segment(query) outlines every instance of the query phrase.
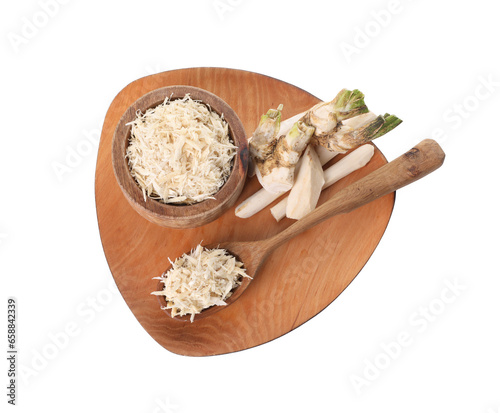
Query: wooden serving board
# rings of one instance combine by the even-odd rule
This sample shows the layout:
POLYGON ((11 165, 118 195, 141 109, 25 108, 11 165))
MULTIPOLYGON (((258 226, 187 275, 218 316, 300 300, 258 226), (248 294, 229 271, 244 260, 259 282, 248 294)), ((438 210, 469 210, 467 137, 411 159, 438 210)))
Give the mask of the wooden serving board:
MULTIPOLYGON (((121 116, 132 102, 149 91, 168 85, 190 85, 205 89, 221 97, 235 110, 244 125, 247 136, 251 136, 262 114, 272 107, 284 104, 283 119, 306 110, 319 101, 316 97, 290 84, 262 75, 245 71, 216 68, 193 68, 165 72, 139 79, 126 86, 114 99, 107 113, 100 140, 95 183, 97 215, 103 248, 117 286, 138 321, 157 342, 170 351, 183 355, 198 356, 221 354, 242 350, 268 342, 296 328, 323 310, 347 287, 369 259, 381 238, 389 221, 396 196, 391 194, 348 214, 335 217, 304 233, 278 249, 271 255, 245 293, 233 304, 211 316, 191 323, 171 319, 160 309, 157 298, 149 294, 157 288, 158 281, 152 278, 160 275, 169 266, 168 257, 174 259, 203 241, 203 244, 226 241, 255 240, 273 235, 293 223, 287 218, 277 224, 267 208, 248 220, 235 217, 234 206, 217 220, 202 227, 186 230, 163 228, 147 221, 133 210, 122 194, 114 176, 111 160, 111 143, 114 130, 121 116)), ((364 176, 388 162, 377 148, 374 156, 368 165, 347 177, 323 192, 320 203, 340 189, 364 176)), ((255 177, 247 182, 237 205, 260 187, 255 177)))

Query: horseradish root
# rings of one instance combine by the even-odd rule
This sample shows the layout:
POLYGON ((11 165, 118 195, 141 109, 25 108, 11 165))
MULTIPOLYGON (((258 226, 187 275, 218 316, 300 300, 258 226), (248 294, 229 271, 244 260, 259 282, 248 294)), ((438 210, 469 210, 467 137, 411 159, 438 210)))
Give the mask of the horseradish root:
MULTIPOLYGON (((402 121, 395 116, 387 114, 378 117, 369 111, 364 101, 364 95, 358 90, 351 91, 344 89, 332 101, 319 103, 303 113, 281 122, 281 113, 279 109, 280 121, 278 132, 275 127, 272 134, 268 134, 267 140, 256 140, 267 149, 263 156, 253 156, 259 181, 264 187, 245 200, 236 208, 235 212, 238 217, 247 218, 258 212, 270 204, 294 186, 294 176, 300 172, 299 162, 297 156, 309 142, 314 145, 320 164, 324 165, 338 154, 346 152, 381 136, 398 126, 402 121), (299 124, 303 130, 308 129, 308 134, 314 130, 310 139, 297 140, 302 143, 292 152, 284 144, 287 136, 297 132, 299 124), (290 122, 300 118, 284 137, 283 135, 290 122), (287 154, 286 159, 279 154, 283 153, 287 154)), ((301 186, 307 193, 299 197, 299 189, 295 189, 296 199, 311 199, 308 191, 318 186, 311 182, 307 186, 303 180, 301 186)), ((259 125, 255 133, 259 135, 259 125)), ((291 216, 297 216, 291 212, 291 216)))
POLYGON ((315 129, 298 120, 285 135, 280 137, 275 145, 273 152, 262 162, 260 159, 254 158, 257 169, 257 176, 261 184, 268 192, 275 193, 282 193, 290 190, 293 185, 295 167, 302 153, 309 142, 315 129))
MULTIPOLYGON (((372 157, 374 153, 374 146, 369 144, 360 147, 348 154, 333 165, 323 171, 323 175, 324 183, 321 189, 321 191, 327 188, 346 176, 366 165, 372 157)), ((278 222, 285 217, 294 218, 294 216, 288 215, 288 204, 292 194, 295 189, 295 184, 290 194, 290 196, 285 198, 271 208, 271 213, 278 222)), ((303 211, 303 216, 312 211, 316 206, 312 207, 310 206, 308 211, 303 211)), ((302 173, 299 170, 298 176, 302 173)))
POLYGON ((281 110, 284 105, 279 105, 277 109, 271 109, 264 115, 261 118, 258 126, 249 142, 249 150, 251 155, 255 162, 263 162, 273 153, 276 142, 279 136, 278 133, 280 129, 281 115, 281 110))
POLYGON ((325 180, 323 175, 323 171, 321 163, 315 150, 311 145, 308 145, 301 160, 301 164, 297 174, 295 182, 291 190, 286 207, 286 213, 287 217, 295 219, 300 219, 313 210, 316 206, 325 180))
MULTIPOLYGON (((377 119, 377 116, 371 112, 369 112, 343 121, 337 132, 331 136, 331 141, 342 141, 342 135, 349 134, 356 136, 357 140, 351 138, 349 142, 353 145, 357 142, 361 144, 379 137, 388 132, 393 128, 397 126, 401 121, 395 117, 390 119, 384 123, 384 125, 374 132, 372 128, 366 128, 366 126, 377 119), (374 135, 367 134, 368 129, 372 131, 374 135)), ((269 205, 276 200, 286 192, 278 193, 271 193, 262 188, 238 205, 235 212, 237 217, 244 218, 249 218, 269 205)), ((322 146, 316 146, 315 149, 323 166, 341 152, 331 151, 322 146)), ((287 120, 281 122, 281 125, 285 124, 287 120)), ((299 171, 297 164, 296 173, 299 171)), ((380 120, 376 122, 380 123, 380 120)))
POLYGON ((292 188, 294 177, 294 168, 305 148, 313 136, 317 142, 327 141, 336 132, 342 121, 369 111, 364 102, 364 95, 358 90, 351 91, 344 89, 331 101, 319 103, 306 112, 299 121, 295 123, 285 135, 279 135, 282 104, 276 109, 271 109, 262 118, 249 143, 254 168, 260 183, 268 191, 274 193, 281 193, 292 188))
POLYGON ((322 145, 326 147, 332 135, 336 132, 342 121, 369 112, 364 100, 364 94, 356 89, 352 91, 343 88, 331 102, 322 102, 309 109, 301 120, 315 129, 313 139, 313 143, 322 145))
POLYGON ((337 133, 332 135, 329 140, 325 144, 326 149, 337 152, 342 153, 373 140, 387 133, 399 125, 402 121, 394 115, 385 114, 384 116, 381 115, 368 122, 361 125, 355 129, 349 126, 345 127, 342 126, 337 133))
MULTIPOLYGON (((287 191, 279 193, 273 193, 269 192, 263 188, 260 189, 236 207, 235 214, 241 218, 248 218, 254 215, 286 193, 287 191)), ((329 151, 320 145, 315 148, 322 167, 337 155, 337 153, 329 151)), ((302 158, 300 158, 296 166, 296 172, 298 171, 302 158)), ((286 122, 287 121, 283 121, 282 125, 286 122)))
MULTIPOLYGON (((306 112, 304 112, 293 116, 285 120, 281 120, 279 127, 278 133, 275 135, 279 137, 286 134, 296 122, 300 120, 304 116, 306 112)), ((255 164, 253 161, 253 155, 249 159, 249 165, 248 176, 253 177, 256 172, 255 164)), ((253 136, 248 139, 250 149, 251 151, 252 145, 253 136)), ((277 108, 280 110, 282 105, 277 108)))

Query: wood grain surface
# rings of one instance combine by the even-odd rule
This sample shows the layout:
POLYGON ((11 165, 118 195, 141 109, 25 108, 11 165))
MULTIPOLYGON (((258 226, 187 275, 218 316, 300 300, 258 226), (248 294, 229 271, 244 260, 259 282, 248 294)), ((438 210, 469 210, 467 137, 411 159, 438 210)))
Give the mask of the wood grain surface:
MULTIPOLYGON (((394 204, 395 194, 390 194, 347 214, 336 216, 305 232, 274 251, 259 271, 257 277, 235 303, 209 317, 190 323, 170 318, 159 307, 157 298, 149 294, 158 287, 153 277, 158 276, 169 266, 168 257, 174 259, 203 241, 203 245, 227 241, 252 241, 273 236, 294 222, 286 218, 277 224, 267 208, 248 220, 235 217, 233 207, 215 221, 202 227, 184 230, 163 228, 148 221, 135 212, 123 196, 114 176, 111 159, 111 144, 113 133, 120 118, 131 103, 151 90, 170 85, 190 85, 205 89, 221 97, 236 111, 250 137, 262 114, 281 103, 284 104, 283 119, 306 110, 319 101, 316 97, 290 84, 259 74, 238 70, 215 68, 192 68, 161 73, 137 80, 125 87, 114 99, 107 113, 102 132, 97 162, 95 184, 97 213, 102 243, 108 263, 119 290, 138 321, 159 344, 177 354, 196 356, 222 354, 242 350, 268 342, 296 328, 323 310, 344 290, 359 272, 373 253, 387 226, 394 204)), ((320 204, 343 188, 388 162, 377 148, 372 160, 362 168, 322 192, 320 204)), ((252 178, 247 183, 237 204, 260 188, 256 178, 252 178)))

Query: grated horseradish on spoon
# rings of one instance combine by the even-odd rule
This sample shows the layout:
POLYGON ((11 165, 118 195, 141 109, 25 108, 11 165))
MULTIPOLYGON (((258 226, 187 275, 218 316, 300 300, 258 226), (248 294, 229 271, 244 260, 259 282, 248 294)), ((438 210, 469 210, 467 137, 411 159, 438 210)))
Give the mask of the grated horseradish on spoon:
POLYGON ((167 304, 163 309, 170 309, 172 317, 190 315, 190 321, 194 322, 194 316, 205 309, 215 305, 220 306, 226 305, 225 301, 231 296, 234 288, 241 284, 242 277, 248 277, 242 263, 224 249, 206 249, 199 244, 193 251, 184 254, 173 262, 169 260, 172 265, 161 277, 157 277, 164 285, 163 290, 151 292, 155 295, 164 296, 167 304))

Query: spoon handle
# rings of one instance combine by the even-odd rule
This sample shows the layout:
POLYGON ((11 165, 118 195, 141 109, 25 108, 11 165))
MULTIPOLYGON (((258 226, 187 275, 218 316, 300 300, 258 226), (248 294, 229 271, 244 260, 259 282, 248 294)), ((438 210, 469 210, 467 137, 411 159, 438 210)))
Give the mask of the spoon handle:
POLYGON ((427 138, 401 156, 340 191, 322 205, 283 231, 267 240, 266 248, 272 249, 288 241, 292 238, 331 217, 340 214, 347 213, 355 209, 416 181, 439 168, 444 162, 445 154, 437 142, 427 138))

